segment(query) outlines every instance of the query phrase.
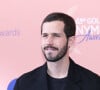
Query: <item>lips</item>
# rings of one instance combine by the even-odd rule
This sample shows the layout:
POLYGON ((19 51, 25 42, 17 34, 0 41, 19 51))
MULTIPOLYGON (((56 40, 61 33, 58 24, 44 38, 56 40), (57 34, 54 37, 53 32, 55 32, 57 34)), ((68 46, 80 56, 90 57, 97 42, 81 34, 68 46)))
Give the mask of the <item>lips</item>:
POLYGON ((58 50, 58 48, 50 46, 46 46, 45 48, 44 46, 44 50, 58 50))

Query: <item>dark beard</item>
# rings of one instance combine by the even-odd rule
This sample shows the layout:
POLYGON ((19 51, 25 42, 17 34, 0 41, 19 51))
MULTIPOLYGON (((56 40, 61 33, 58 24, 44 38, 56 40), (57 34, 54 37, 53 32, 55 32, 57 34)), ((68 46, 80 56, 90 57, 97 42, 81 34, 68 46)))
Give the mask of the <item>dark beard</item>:
POLYGON ((45 54, 43 50, 43 53, 47 61, 51 62, 55 62, 60 60, 64 57, 68 50, 68 40, 66 44, 58 54, 56 57, 52 58, 47 58, 46 54, 45 54))

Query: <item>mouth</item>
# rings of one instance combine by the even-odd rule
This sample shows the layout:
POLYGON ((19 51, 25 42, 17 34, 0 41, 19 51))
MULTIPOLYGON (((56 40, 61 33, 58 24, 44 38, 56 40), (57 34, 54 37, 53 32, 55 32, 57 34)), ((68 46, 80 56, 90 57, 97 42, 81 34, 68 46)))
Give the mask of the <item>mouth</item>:
POLYGON ((45 48, 44 46, 44 50, 54 50, 52 51, 58 50, 58 48, 50 46, 46 46, 45 48))

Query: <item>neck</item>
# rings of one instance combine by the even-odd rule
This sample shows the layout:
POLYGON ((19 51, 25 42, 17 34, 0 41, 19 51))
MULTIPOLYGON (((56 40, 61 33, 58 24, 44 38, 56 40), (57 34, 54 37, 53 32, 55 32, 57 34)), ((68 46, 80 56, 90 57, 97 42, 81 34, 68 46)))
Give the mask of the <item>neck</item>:
POLYGON ((47 71, 48 75, 49 75, 54 78, 63 78, 67 77, 68 73, 69 65, 69 57, 68 56, 64 56, 62 59, 56 62, 51 62, 47 61, 47 65, 48 67, 47 71))

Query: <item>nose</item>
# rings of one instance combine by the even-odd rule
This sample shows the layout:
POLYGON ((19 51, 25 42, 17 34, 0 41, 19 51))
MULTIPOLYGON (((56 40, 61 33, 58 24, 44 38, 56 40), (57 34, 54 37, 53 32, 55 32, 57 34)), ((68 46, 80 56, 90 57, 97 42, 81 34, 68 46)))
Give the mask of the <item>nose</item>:
POLYGON ((46 39, 47 45, 53 45, 53 37, 52 36, 48 36, 47 41, 46 39))

